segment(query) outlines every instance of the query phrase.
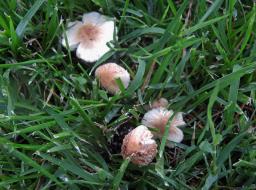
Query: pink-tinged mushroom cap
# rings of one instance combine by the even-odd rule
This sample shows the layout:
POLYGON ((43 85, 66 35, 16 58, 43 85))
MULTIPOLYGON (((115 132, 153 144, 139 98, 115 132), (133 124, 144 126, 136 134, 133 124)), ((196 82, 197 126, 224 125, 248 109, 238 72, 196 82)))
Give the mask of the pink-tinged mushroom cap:
MULTIPOLYGON (((142 120, 142 124, 146 126, 151 128, 155 128, 159 130, 158 134, 157 132, 156 135, 156 136, 160 137, 164 134, 165 128, 169 120, 172 116, 174 114, 172 110, 168 110, 162 107, 158 107, 160 108, 156 108, 149 111, 145 114, 142 120)), ((184 136, 182 130, 177 127, 187 124, 183 121, 182 113, 178 112, 173 118, 170 124, 168 139, 168 140, 179 143, 180 142, 182 141, 184 136)))
POLYGON ((124 159, 125 158, 130 157, 132 162, 135 164, 140 165, 147 165, 152 162, 152 161, 155 157, 157 152, 157 145, 154 139, 152 139, 153 137, 152 133, 148 130, 148 128, 142 125, 140 125, 134 129, 129 133, 126 135, 123 141, 121 153, 124 159))
MULTIPOLYGON (((77 49, 76 52, 77 57, 85 61, 90 62, 95 62, 107 52, 111 49, 106 44, 114 39, 115 24, 114 21, 107 17, 96 12, 90 12, 92 13, 87 13, 83 15, 82 21, 72 22, 68 24, 68 30, 66 31, 67 43, 71 50, 77 49)), ((65 48, 67 46, 64 36, 63 35, 62 44, 65 48)))
POLYGON ((126 69, 120 66, 115 63, 108 63, 98 67, 95 72, 96 79, 97 77, 99 81, 101 86, 111 93, 114 94, 120 91, 118 84, 117 85, 116 79, 120 78, 125 88, 127 88, 130 82, 130 76, 126 69))

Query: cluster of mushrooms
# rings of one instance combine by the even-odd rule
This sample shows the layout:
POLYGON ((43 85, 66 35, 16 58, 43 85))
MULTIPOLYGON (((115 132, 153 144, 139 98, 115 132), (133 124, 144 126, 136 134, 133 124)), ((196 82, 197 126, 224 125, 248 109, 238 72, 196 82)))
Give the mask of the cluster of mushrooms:
MULTIPOLYGON (((182 117, 182 113, 176 113, 175 116, 173 111, 167 109, 168 105, 168 101, 161 97, 160 99, 152 103, 151 108, 144 116, 141 122, 142 124, 134 129, 125 136, 122 144, 121 153, 124 158, 130 158, 133 163, 139 165, 149 165, 155 157, 157 153, 157 144, 153 137, 161 138, 165 131, 167 124, 169 124, 169 133, 167 138, 169 141, 166 146, 173 146, 172 142, 180 143, 183 139, 183 132, 179 127, 185 125, 182 117), (156 129, 153 133, 147 128, 152 128, 156 129)), ((106 53, 110 50, 110 42, 117 38, 116 34, 117 32, 115 25, 114 19, 108 17, 95 12, 83 14, 82 21, 70 22, 67 30, 63 36, 62 41, 62 45, 72 51, 76 50, 76 56, 81 59, 87 62, 94 62, 101 58, 106 53)), ((115 63, 107 63, 98 67, 95 72, 95 77, 99 80, 100 86, 112 94, 120 93, 120 90, 116 80, 120 79, 123 84, 124 88, 128 88, 130 81, 130 75, 126 69, 115 63)))

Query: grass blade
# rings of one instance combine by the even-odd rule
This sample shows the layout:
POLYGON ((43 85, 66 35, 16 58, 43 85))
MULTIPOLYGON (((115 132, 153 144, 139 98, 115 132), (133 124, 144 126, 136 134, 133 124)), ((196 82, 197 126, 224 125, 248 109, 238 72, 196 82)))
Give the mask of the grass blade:
POLYGON ((26 27, 27 26, 29 22, 41 6, 45 1, 46 0, 37 0, 33 5, 22 19, 18 25, 16 29, 16 32, 19 37, 22 37, 23 33, 24 34, 26 27))

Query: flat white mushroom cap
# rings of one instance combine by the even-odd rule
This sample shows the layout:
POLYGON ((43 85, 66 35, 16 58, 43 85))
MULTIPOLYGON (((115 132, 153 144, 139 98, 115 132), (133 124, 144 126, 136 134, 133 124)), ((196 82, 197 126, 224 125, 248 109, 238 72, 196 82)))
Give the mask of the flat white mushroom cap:
MULTIPOLYGON (((142 124, 146 126, 151 128, 155 128, 159 130, 159 133, 156 134, 156 136, 160 137, 164 134, 165 128, 169 120, 172 116, 174 114, 172 110, 168 110, 162 107, 158 107, 160 108, 156 108, 149 111, 145 114, 142 120, 142 124)), ((182 114, 182 113, 178 112, 173 118, 170 124, 168 139, 168 140, 179 143, 180 142, 182 141, 184 136, 182 130, 177 127, 187 124, 183 121, 182 114)))
MULTIPOLYGON (((67 43, 71 50, 77 49, 76 52, 77 57, 85 61, 90 62, 95 62, 100 58, 111 49, 107 45, 107 43, 113 40, 114 36, 115 26, 114 21, 107 17, 96 12, 90 12, 92 13, 87 13, 83 15, 82 23, 81 21, 72 22, 68 24, 68 30, 66 31, 67 43)), ((62 44, 65 48, 67 45, 63 34, 62 44)))
POLYGON ((120 91, 118 84, 116 83, 116 79, 120 78, 125 88, 127 88, 130 82, 130 75, 127 71, 127 70, 120 66, 115 63, 108 63, 98 67, 95 72, 96 79, 97 78, 98 78, 101 86, 111 93, 114 94, 120 91))

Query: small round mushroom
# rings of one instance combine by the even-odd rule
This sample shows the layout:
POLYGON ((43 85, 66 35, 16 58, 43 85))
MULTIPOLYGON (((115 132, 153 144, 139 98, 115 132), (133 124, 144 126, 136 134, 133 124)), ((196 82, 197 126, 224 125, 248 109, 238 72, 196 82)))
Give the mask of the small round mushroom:
POLYGON ((118 84, 116 83, 116 79, 120 78, 125 88, 127 88, 130 82, 130 76, 126 69, 120 66, 115 63, 108 63, 98 67, 95 72, 96 79, 97 78, 98 78, 101 86, 106 89, 106 90, 112 94, 115 94, 119 92, 120 90, 118 84))
POLYGON ((75 50, 76 48, 76 53, 77 57, 87 62, 95 62, 107 52, 110 50, 110 47, 106 44, 114 39, 115 30, 115 24, 113 19, 106 16, 102 15, 97 12, 91 12, 83 15, 82 21, 77 21, 68 23, 68 28, 66 32, 67 44, 63 34, 62 41, 62 45, 65 47, 69 46, 70 50, 75 50))
MULTIPOLYGON (((162 107, 158 107, 160 108, 156 108, 149 111, 145 114, 142 120, 142 124, 146 126, 151 128, 155 128, 159 130, 158 134, 157 132, 156 135, 156 136, 160 137, 164 134, 165 128, 169 120, 172 116, 174 114, 172 110, 168 110, 162 107)), ((184 136, 182 130, 177 127, 187 124, 183 121, 182 113, 180 112, 178 112, 173 118, 170 124, 169 133, 168 137, 167 137, 169 141, 177 142, 178 143, 182 141, 184 136)))
POLYGON ((152 162, 152 161, 155 157, 157 152, 157 145, 154 139, 151 138, 153 138, 153 134, 149 131, 147 127, 140 125, 127 134, 123 140, 121 153, 124 159, 125 158, 130 157, 132 162, 135 164, 143 166, 143 165, 147 165, 152 162))
POLYGON ((151 108, 157 108, 161 107, 166 108, 168 107, 168 100, 164 98, 159 98, 161 99, 154 100, 152 104, 151 103, 151 108))

